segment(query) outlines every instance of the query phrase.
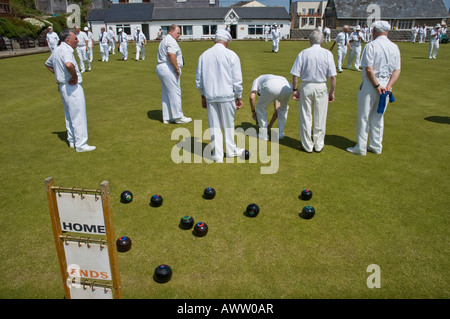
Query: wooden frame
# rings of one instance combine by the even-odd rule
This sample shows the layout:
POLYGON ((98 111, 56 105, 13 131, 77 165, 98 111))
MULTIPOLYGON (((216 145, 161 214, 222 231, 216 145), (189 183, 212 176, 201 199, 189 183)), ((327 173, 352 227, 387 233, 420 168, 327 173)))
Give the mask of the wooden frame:
MULTIPOLYGON (((114 228, 109 186, 108 181, 103 181, 100 186, 100 190, 89 190, 81 189, 81 191, 89 192, 90 191, 99 192, 101 195, 106 232, 106 237, 111 271, 113 295, 115 299, 122 299, 123 297, 120 276, 118 266, 118 258, 116 245, 114 228)), ((73 192, 76 188, 67 188, 55 187, 53 178, 50 177, 45 180, 45 184, 53 232, 56 249, 58 257, 60 270, 66 299, 71 299, 70 290, 67 284, 67 281, 69 277, 67 271, 67 265, 64 248, 64 241, 65 237, 62 232, 61 223, 56 196, 56 192, 62 191, 73 192)))

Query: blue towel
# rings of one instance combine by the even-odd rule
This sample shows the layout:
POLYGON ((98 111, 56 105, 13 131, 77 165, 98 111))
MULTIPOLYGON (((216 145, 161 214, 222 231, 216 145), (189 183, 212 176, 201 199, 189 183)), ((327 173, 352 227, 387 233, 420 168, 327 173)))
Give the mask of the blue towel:
POLYGON ((387 106, 388 102, 392 103, 396 100, 395 99, 392 93, 393 92, 388 91, 386 91, 380 95, 379 104, 378 103, 377 113, 382 114, 384 114, 385 110, 387 106), (388 99, 387 101, 387 97, 389 97, 388 99))

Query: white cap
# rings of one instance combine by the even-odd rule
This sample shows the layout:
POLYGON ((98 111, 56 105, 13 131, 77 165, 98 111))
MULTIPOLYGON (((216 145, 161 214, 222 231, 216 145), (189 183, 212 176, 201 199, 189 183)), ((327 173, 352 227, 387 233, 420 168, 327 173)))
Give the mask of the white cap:
POLYGON ((220 29, 216 31, 216 37, 224 38, 225 39, 229 41, 227 42, 231 42, 232 40, 231 34, 227 31, 223 29, 220 29))
POLYGON ((141 30, 141 26, 140 28, 138 25, 137 30, 141 30))
POLYGON ((361 30, 361 28, 358 24, 355 29, 356 30, 361 30))
POLYGON ((380 21, 376 21, 372 24, 372 28, 376 29, 374 30, 377 31, 382 31, 386 32, 390 30, 391 26, 390 25, 387 21, 379 20, 380 21))
POLYGON ((119 28, 118 32, 122 32, 122 28, 119 28))
POLYGON ((436 28, 440 28, 442 26, 438 23, 435 27, 436 28))
POLYGON ((90 29, 88 27, 84 27, 84 31, 88 31, 90 29))

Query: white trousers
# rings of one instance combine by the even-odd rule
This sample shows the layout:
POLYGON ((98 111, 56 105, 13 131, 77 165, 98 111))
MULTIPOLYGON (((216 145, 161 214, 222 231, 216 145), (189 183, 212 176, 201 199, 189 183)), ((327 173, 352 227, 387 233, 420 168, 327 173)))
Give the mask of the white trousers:
POLYGON ((137 43, 136 48, 136 60, 139 60, 139 56, 141 55, 142 60, 145 60, 145 46, 143 45, 138 45, 137 43))
POLYGON ((277 52, 278 52, 279 48, 279 44, 280 40, 279 38, 277 39, 273 39, 272 42, 272 51, 277 52))
POLYGON ((79 60, 79 63, 81 68, 81 72, 83 72, 86 70, 85 67, 85 63, 86 63, 88 68, 90 68, 90 63, 87 55, 86 46, 80 46, 82 47, 77 47, 76 50, 79 60))
POLYGON ((325 43, 331 42, 331 38, 330 33, 329 33, 325 34, 325 35, 324 39, 325 43))
POLYGON ((162 95, 162 115, 164 121, 172 121, 179 118, 183 117, 181 94, 180 78, 177 79, 173 66, 170 64, 164 63, 160 63, 162 64, 157 64, 156 73, 161 83, 162 95))
POLYGON ((100 46, 100 51, 103 63, 104 61, 108 62, 109 58, 109 54, 108 45, 107 43, 101 43, 100 46))
POLYGON ((328 106, 328 89, 326 83, 322 83, 302 82, 299 93, 299 110, 300 118, 299 125, 300 137, 303 148, 308 152, 312 152, 313 148, 317 151, 321 151, 324 146, 325 133, 326 129, 326 122, 328 106), (311 137, 311 128, 313 135, 313 140, 311 137))
POLYGON ((430 40, 429 45, 429 58, 436 58, 439 48, 439 41, 435 40, 430 40))
POLYGON ((234 127, 234 121, 236 110, 236 105, 234 100, 227 102, 211 102, 207 101, 207 115, 210 137, 213 144, 214 153, 213 154, 213 159, 217 162, 222 162, 224 157, 223 142, 223 135, 225 138, 225 148, 227 157, 232 157, 239 153, 239 150, 236 146, 234 139, 235 132, 234 127), (222 128, 224 132, 222 136, 222 128))
POLYGON ((65 121, 68 137, 67 139, 69 143, 73 143, 76 149, 84 147, 87 143, 88 138, 86 108, 84 90, 80 84, 73 85, 65 84, 59 84, 59 92, 60 92, 64 108, 65 121))
MULTIPOLYGON (((382 143, 384 127, 384 119, 383 114, 377 113, 377 110, 380 96, 369 80, 365 79, 364 78, 357 96, 357 130, 356 134, 357 144, 355 147, 361 154, 366 154, 367 148, 368 146, 378 153, 381 153, 382 149, 382 143)), ((384 87, 387 83, 387 80, 383 81, 378 80, 379 84, 384 87)))
POLYGON ((339 71, 342 71, 342 65, 344 60, 347 53, 347 46, 345 46, 342 48, 338 47, 337 53, 338 51, 337 67, 339 71))
POLYGON ((265 36, 265 41, 268 42, 269 34, 265 32, 264 34, 265 36))
POLYGON ((353 50, 350 51, 348 57, 347 64, 347 68, 350 69, 354 59, 354 66, 356 67, 354 68, 359 70, 360 64, 361 50, 361 46, 356 46, 358 47, 352 47, 353 50))
POLYGON ((419 39, 419 43, 424 43, 425 41, 425 35, 424 34, 420 34, 419 39))
POLYGON ((109 42, 109 46, 108 50, 110 50, 112 54, 115 54, 115 44, 114 39, 110 39, 109 42))
POLYGON ((126 43, 121 43, 119 47, 120 48, 120 52, 123 59, 126 60, 128 59, 128 47, 126 43))
POLYGON ((260 91, 260 95, 256 107, 256 111, 259 127, 259 133, 262 138, 267 138, 267 125, 268 127, 267 111, 268 107, 277 100, 281 103, 277 111, 278 113, 278 120, 279 136, 284 135, 284 129, 287 119, 288 111, 289 107, 288 104, 293 91, 289 81, 281 81, 278 79, 274 79, 266 82, 264 86, 260 91))
POLYGON ((93 61, 93 45, 92 43, 88 45, 88 50, 87 54, 89 59, 89 62, 92 63, 93 61))

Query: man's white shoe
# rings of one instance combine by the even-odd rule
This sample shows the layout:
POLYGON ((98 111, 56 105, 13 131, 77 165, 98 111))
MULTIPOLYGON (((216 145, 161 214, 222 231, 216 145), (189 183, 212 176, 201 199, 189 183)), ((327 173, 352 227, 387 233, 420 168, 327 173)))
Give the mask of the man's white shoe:
POLYGON ((262 140, 268 141, 269 139, 267 134, 264 134, 258 133, 258 138, 262 140))
POLYGON ((351 153, 355 155, 360 155, 365 156, 366 154, 367 153, 362 153, 360 150, 355 147, 350 147, 346 149, 349 153, 351 153))
POLYGON ((183 117, 180 118, 175 120, 175 123, 180 124, 190 123, 192 120, 191 118, 183 116, 183 117))
POLYGON ((233 157, 238 157, 242 156, 242 155, 245 150, 237 147, 236 148, 234 152, 229 154, 225 154, 225 156, 230 158, 233 157))
POLYGON ((369 146, 367 147, 367 151, 371 152, 378 155, 382 153, 381 152, 380 150, 377 150, 369 146))
POLYGON ((76 148, 76 151, 79 152, 87 152, 95 150, 97 148, 94 146, 86 145, 80 148, 76 148))
POLYGON ((173 120, 163 120, 163 123, 166 124, 172 123, 175 121, 173 120))

